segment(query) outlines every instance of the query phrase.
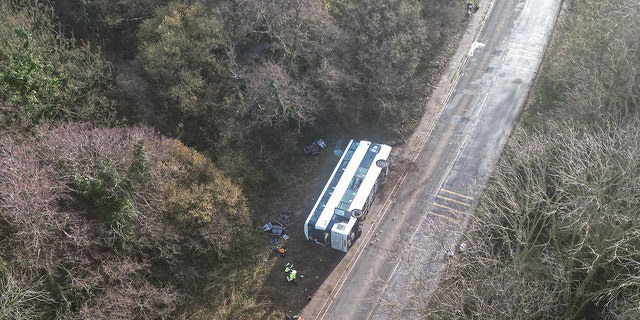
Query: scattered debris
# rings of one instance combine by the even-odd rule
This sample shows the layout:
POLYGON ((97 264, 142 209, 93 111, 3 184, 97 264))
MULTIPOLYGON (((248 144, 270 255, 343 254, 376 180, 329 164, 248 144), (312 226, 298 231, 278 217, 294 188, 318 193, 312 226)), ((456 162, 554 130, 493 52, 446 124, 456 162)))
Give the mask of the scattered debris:
POLYGON ((320 154, 320 151, 326 147, 326 142, 322 139, 320 139, 307 146, 303 149, 306 154, 315 155, 320 154))
POLYGON ((293 314, 290 310, 287 314, 286 312, 285 318, 289 320, 304 320, 301 316, 297 315, 293 315, 293 314))
POLYGON ((453 258, 454 256, 454 252, 451 250, 447 250, 446 253, 447 253, 447 257, 449 258, 453 258))
POLYGON ((288 253, 288 248, 283 244, 279 244, 273 249, 282 257, 286 257, 287 251, 288 253))
POLYGON ((468 56, 473 56, 475 51, 477 48, 481 48, 485 46, 485 44, 483 43, 477 42, 473 42, 469 51, 468 56))
POLYGON ((403 145, 407 142, 405 141, 407 140, 400 138, 399 139, 393 140, 387 143, 387 145, 392 146, 390 147, 395 147, 403 145))
POLYGON ((444 259, 445 260, 447 260, 453 258, 455 255, 454 251, 448 248, 442 243, 440 243, 441 246, 445 252, 444 259))
POLYGON ((345 145, 344 140, 341 139, 337 140, 337 141, 333 152, 335 156, 339 157, 343 155, 345 145))
POLYGON ((285 246, 282 242, 286 242, 290 237, 286 234, 286 228, 289 220, 293 213, 289 211, 279 211, 277 218, 273 219, 262 226, 264 231, 269 233, 269 244, 279 244, 285 246))

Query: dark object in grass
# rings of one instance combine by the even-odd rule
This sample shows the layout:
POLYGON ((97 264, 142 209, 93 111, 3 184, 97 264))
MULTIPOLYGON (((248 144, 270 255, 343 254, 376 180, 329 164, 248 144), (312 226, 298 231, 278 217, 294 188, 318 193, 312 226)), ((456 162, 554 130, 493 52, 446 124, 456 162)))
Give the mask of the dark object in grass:
POLYGON ((322 139, 320 139, 307 146, 304 149, 304 153, 312 155, 316 155, 320 154, 320 151, 326 147, 326 142, 322 139))

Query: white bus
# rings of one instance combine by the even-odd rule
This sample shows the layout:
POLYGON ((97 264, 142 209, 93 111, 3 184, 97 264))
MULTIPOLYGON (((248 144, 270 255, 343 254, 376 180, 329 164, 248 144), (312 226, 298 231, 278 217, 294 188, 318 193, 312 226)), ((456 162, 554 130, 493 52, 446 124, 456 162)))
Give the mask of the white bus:
POLYGON ((363 141, 351 140, 345 149, 337 165, 305 222, 304 231, 306 239, 346 252, 362 232, 362 221, 366 216, 380 185, 388 170, 390 152, 392 148, 387 145, 363 141))

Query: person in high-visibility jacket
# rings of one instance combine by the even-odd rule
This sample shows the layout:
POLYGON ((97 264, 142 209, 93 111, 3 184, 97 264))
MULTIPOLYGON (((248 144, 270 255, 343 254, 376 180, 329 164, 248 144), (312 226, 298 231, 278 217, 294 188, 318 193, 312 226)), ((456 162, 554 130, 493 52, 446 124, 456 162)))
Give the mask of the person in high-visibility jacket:
POLYGON ((290 270, 292 271, 288 274, 287 281, 290 282, 291 282, 295 283, 296 279, 297 271, 295 270, 290 270))
POLYGON ((284 270, 285 273, 288 277, 288 275, 291 271, 293 267, 293 264, 291 263, 287 263, 284 270))

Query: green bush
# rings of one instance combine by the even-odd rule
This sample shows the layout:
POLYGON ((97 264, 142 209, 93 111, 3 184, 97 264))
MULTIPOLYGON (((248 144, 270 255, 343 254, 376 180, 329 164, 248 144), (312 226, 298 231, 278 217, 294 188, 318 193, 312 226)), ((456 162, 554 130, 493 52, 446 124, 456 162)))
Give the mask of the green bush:
POLYGON ((89 216, 96 218, 112 227, 125 231, 129 233, 133 230, 133 226, 131 222, 130 211, 133 207, 127 186, 127 181, 118 175, 119 174, 107 166, 109 162, 105 161, 106 166, 103 170, 99 171, 93 176, 79 174, 75 174, 71 183, 73 193, 83 201, 86 205, 89 216))
POLYGON ((11 42, 7 40, 2 41, 2 48, 0 48, 0 99, 22 108, 30 120, 35 124, 44 118, 49 118, 61 112, 60 108, 67 95, 67 89, 63 87, 64 75, 56 71, 53 65, 39 52, 32 47, 32 39, 31 34, 21 28, 14 28, 16 41, 11 42))
POLYGON ((116 165, 107 159, 102 160, 99 168, 89 173, 73 173, 71 180, 71 186, 74 195, 84 203, 89 216, 109 225, 113 229, 118 230, 120 234, 128 235, 133 232, 134 226, 132 221, 134 204, 133 197, 138 188, 150 174, 144 147, 137 142, 133 147, 133 155, 127 171, 123 173, 117 172, 116 165))

